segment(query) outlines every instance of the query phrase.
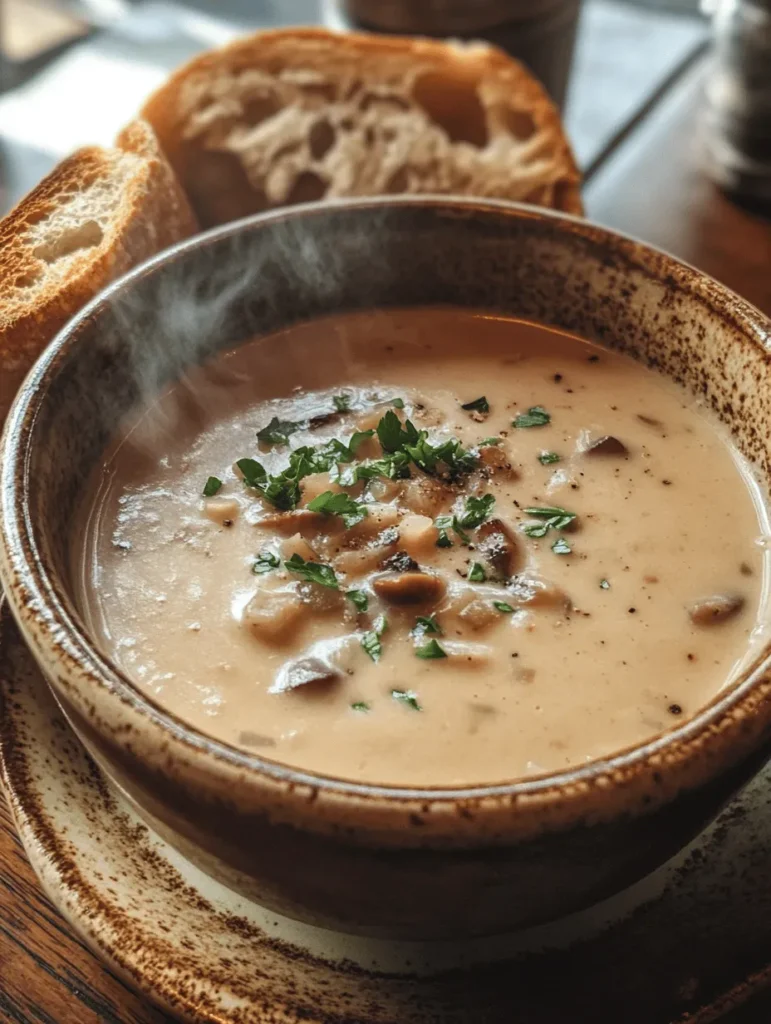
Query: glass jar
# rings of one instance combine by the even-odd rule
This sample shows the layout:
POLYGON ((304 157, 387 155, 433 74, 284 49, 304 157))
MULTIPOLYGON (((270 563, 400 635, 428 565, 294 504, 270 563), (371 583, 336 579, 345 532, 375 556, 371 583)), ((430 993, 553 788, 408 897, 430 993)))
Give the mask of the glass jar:
POLYGON ((771 208, 771 0, 705 0, 703 6, 713 17, 714 41, 706 87, 705 137, 709 174, 724 188, 742 198, 771 208))

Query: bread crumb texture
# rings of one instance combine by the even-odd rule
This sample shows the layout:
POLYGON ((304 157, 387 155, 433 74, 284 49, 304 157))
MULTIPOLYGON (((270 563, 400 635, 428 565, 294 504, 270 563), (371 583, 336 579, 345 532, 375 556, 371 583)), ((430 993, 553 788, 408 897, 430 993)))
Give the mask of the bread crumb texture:
POLYGON ((218 224, 271 207, 326 198, 404 193, 448 193, 507 198, 580 213, 579 176, 556 109, 541 87, 522 66, 495 48, 482 43, 462 44, 295 29, 257 34, 195 59, 179 71, 148 102, 144 110, 204 226, 218 224))
POLYGON ((195 232, 198 226, 188 203, 148 124, 135 121, 122 132, 115 149, 84 148, 65 160, 0 222, 0 414, 5 412, 9 397, 34 359, 64 323, 110 280, 167 246, 195 232))

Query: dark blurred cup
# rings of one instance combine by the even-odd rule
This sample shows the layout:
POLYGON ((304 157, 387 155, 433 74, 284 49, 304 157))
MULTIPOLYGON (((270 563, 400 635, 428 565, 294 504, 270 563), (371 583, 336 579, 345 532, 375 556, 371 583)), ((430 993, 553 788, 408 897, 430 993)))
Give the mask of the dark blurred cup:
POLYGON ((415 34, 435 37, 480 38, 496 44, 527 65, 545 86, 554 100, 562 107, 566 94, 579 16, 581 0, 332 0, 345 27, 401 34, 415 34))

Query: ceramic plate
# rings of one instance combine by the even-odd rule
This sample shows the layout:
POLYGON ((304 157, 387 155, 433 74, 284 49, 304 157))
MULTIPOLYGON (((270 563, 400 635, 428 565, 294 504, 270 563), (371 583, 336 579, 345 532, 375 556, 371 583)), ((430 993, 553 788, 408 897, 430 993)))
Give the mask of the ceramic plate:
POLYGON ((552 1024, 556 1021, 598 1024, 667 1024, 712 1021, 771 977, 768 955, 771 947, 771 770, 757 779, 685 853, 632 889, 582 914, 514 936, 461 944, 389 943, 339 935, 283 919, 241 899, 188 864, 140 821, 121 795, 113 790, 73 736, 3 607, 0 624, 0 753, 6 786, 28 856, 54 902, 93 949, 136 988, 188 1021, 232 1024, 552 1024))

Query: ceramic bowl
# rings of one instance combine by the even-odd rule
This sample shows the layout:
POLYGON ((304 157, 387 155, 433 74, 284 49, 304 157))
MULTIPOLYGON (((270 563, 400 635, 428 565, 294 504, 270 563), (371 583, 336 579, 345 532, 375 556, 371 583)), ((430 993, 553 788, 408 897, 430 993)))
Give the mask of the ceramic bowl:
POLYGON ((707 277, 669 257, 583 221, 510 204, 447 198, 406 197, 311 205, 262 215, 210 232, 166 252, 107 289, 59 334, 30 373, 7 421, 2 450, 0 573, 10 606, 63 711, 98 763, 153 827, 194 863, 239 892, 290 917, 341 930, 397 937, 450 938, 501 932, 559 917, 611 894, 652 870, 696 834, 771 753, 771 669, 767 650, 700 714, 647 743, 560 774, 465 788, 400 788, 351 782, 302 771, 235 749, 195 731, 136 688, 91 642, 76 606, 68 546, 83 485, 124 415, 149 400, 168 382, 215 352, 300 320, 355 309, 441 303, 498 310, 565 328, 628 353, 700 397, 725 423, 767 487, 771 470, 771 323, 756 310, 707 277))

